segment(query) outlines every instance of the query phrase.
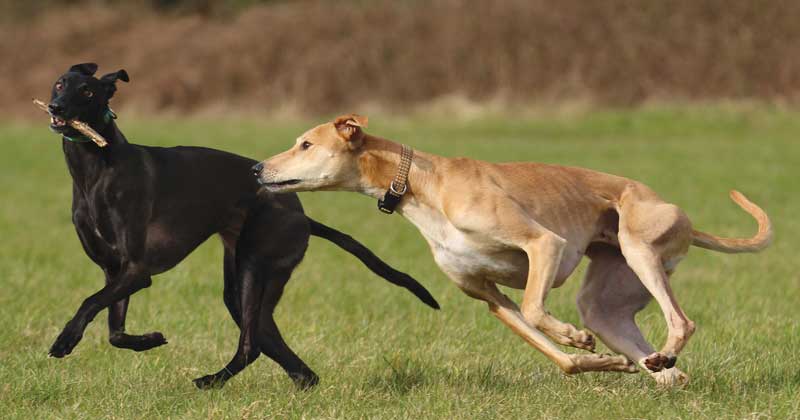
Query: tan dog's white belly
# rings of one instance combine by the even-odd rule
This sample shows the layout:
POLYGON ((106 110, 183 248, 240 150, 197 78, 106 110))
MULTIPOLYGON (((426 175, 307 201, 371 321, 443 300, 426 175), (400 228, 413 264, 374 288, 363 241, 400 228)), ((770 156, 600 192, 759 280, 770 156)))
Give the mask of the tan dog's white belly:
MULTIPOLYGON (((487 235, 479 232, 465 232, 457 228, 439 213, 429 212, 419 208, 409 209, 403 214, 410 219, 426 219, 427 223, 417 224, 430 247, 437 265, 454 281, 459 284, 470 281, 488 281, 518 289, 524 289, 527 283, 529 264, 528 256, 522 249, 497 242, 487 235)), ((583 250, 568 245, 561 262, 553 287, 559 287, 574 270, 583 256, 583 250)))

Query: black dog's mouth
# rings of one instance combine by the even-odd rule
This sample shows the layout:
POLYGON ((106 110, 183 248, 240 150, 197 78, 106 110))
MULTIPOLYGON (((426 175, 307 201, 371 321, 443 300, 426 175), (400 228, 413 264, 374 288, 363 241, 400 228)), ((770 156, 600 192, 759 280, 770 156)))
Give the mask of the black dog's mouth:
POLYGON ((66 129, 70 127, 67 121, 63 118, 51 115, 51 119, 50 128, 54 131, 61 132, 66 131, 66 129))

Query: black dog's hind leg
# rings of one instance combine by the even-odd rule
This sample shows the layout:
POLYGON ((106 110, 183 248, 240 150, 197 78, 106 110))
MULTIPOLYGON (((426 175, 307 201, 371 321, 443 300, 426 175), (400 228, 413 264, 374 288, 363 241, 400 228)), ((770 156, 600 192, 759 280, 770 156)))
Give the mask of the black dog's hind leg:
POLYGON ((241 271, 239 288, 240 292, 239 296, 242 307, 241 318, 239 319, 240 335, 236 354, 228 364, 217 373, 198 378, 193 381, 197 387, 203 389, 223 386, 225 382, 238 373, 258 358, 260 351, 255 339, 259 313, 261 296, 264 288, 263 280, 258 278, 254 270, 250 267, 244 266, 241 271))
POLYGON ((71 353, 80 340, 86 327, 101 310, 111 306, 120 301, 124 300, 137 291, 150 286, 152 282, 149 274, 137 265, 128 263, 124 265, 116 279, 107 283, 105 287, 88 298, 84 301, 75 315, 67 324, 50 349, 49 354, 54 357, 63 357, 71 353))
POLYGON ((224 281, 223 300, 233 320, 237 326, 241 328, 241 308, 240 293, 236 269, 235 252, 226 247, 224 253, 223 267, 224 281))
POLYGON ((276 361, 298 385, 306 387, 317 383, 318 378, 286 344, 280 334, 272 316, 286 283, 295 267, 300 263, 308 246, 309 226, 303 214, 283 208, 265 205, 251 214, 242 229, 240 237, 236 244, 235 260, 236 282, 227 282, 229 270, 226 269, 226 304, 235 320, 239 319, 240 339, 236 354, 225 368, 214 374, 199 378, 193 381, 199 388, 220 387, 228 380, 255 360, 261 352, 276 361), (230 293, 238 288, 238 294, 230 293), (233 296, 240 298, 237 303, 233 296))
MULTIPOLYGON (((299 387, 304 388, 318 384, 318 377, 288 346, 283 339, 273 317, 274 311, 282 295, 284 287, 290 278, 291 270, 285 273, 274 273, 265 286, 261 303, 256 334, 256 341, 262 353, 277 362, 287 373, 299 387)), ((241 307, 238 294, 239 290, 236 275, 234 252, 226 248, 224 259, 224 302, 237 326, 241 326, 241 307)), ((202 385, 206 385, 203 381, 202 385)))
POLYGON ((279 273, 271 278, 265 288, 261 305, 261 310, 258 327, 257 341, 262 352, 280 365, 297 386, 304 389, 316 385, 319 381, 318 377, 288 346, 281 335, 273 315, 274 311, 283 292, 284 287, 291 275, 291 271, 283 273, 279 273))

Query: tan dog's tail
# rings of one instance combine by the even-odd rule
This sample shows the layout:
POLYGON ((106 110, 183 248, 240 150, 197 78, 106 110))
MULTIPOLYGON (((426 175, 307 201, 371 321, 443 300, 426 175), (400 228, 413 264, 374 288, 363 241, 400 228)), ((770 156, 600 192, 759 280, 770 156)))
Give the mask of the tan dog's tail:
POLYGON ((757 252, 763 250, 771 243, 772 237, 772 228, 770 220, 766 213, 759 207, 750 201, 742 194, 735 190, 731 190, 730 195, 731 199, 756 219, 758 226, 758 232, 752 238, 726 238, 713 235, 695 230, 693 230, 693 245, 703 248, 721 252, 730 253, 757 252))

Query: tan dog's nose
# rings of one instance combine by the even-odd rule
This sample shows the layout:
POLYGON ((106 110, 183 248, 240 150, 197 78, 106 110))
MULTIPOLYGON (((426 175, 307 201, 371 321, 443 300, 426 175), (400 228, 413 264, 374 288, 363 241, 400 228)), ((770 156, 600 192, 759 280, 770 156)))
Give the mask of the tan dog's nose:
POLYGON ((257 177, 260 177, 264 166, 263 163, 258 163, 251 168, 253 172, 253 175, 257 177))

